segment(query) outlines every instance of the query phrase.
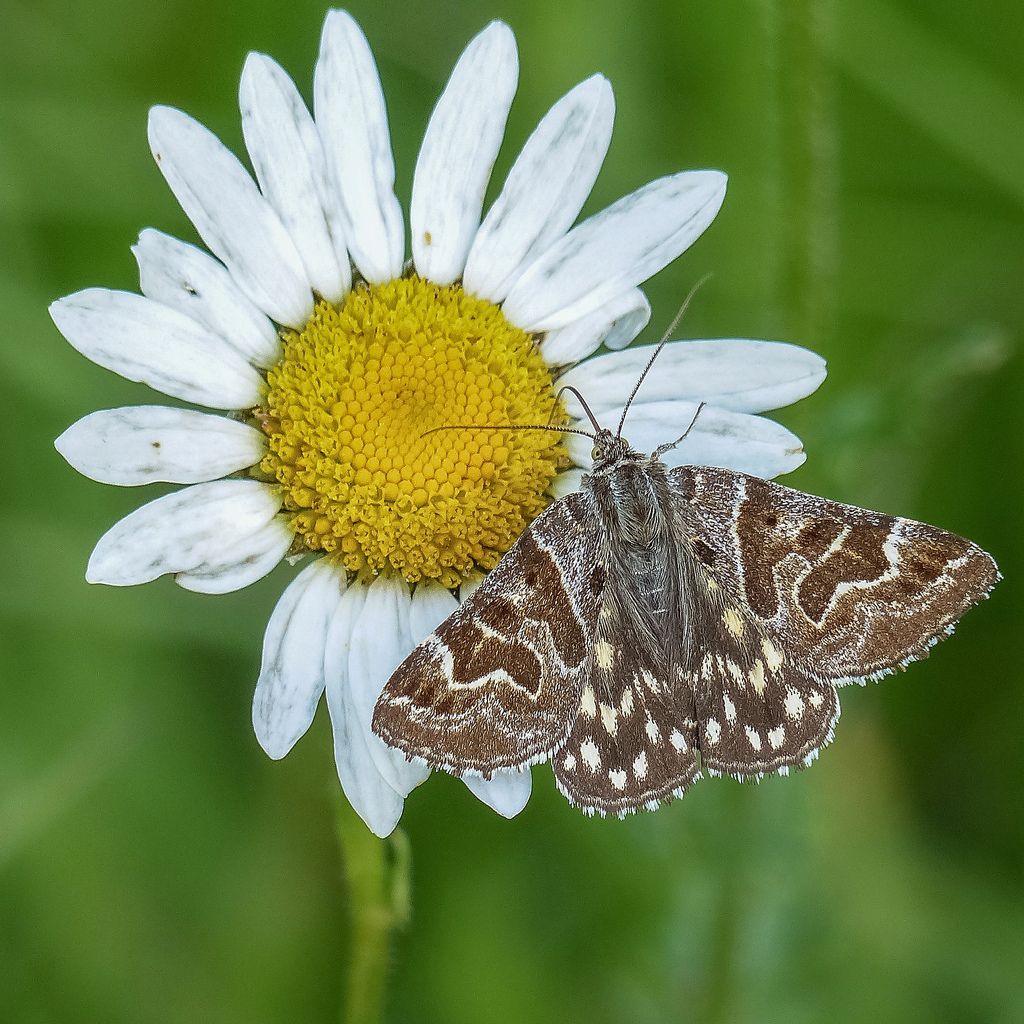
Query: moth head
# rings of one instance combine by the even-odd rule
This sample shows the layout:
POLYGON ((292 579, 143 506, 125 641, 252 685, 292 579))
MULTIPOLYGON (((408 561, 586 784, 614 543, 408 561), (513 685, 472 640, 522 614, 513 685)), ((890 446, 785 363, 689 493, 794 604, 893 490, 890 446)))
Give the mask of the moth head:
POLYGON ((594 436, 594 443, 591 454, 592 461, 595 469, 600 469, 617 463, 630 456, 636 454, 626 440, 606 428, 602 428, 594 436))

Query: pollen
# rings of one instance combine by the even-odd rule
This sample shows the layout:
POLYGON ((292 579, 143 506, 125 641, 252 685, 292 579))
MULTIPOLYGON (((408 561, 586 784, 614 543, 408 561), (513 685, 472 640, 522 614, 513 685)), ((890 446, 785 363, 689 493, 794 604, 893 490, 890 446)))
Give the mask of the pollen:
POLYGON ((491 428, 566 422, 549 371, 532 336, 510 324, 495 304, 466 295, 460 285, 436 286, 414 276, 377 286, 357 285, 338 306, 321 300, 303 330, 284 332, 282 360, 268 371, 265 403, 254 415, 269 441, 259 472, 280 485, 298 548, 325 553, 364 580, 383 573, 398 574, 410 582, 433 580, 453 589, 473 569, 490 570, 552 498, 546 493, 558 470, 566 464, 565 450, 558 432, 491 428))

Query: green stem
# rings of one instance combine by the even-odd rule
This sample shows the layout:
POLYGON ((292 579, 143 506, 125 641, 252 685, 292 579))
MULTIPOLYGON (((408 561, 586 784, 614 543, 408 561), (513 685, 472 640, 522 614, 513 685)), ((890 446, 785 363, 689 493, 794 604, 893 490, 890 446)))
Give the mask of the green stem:
POLYGON ((341 1019, 345 1024, 376 1024, 382 1019, 392 937, 395 932, 407 926, 411 916, 411 848, 406 834, 399 829, 387 840, 381 840, 371 833, 339 792, 336 801, 336 830, 348 900, 351 938, 341 1019))
POLYGON ((790 339, 815 348, 826 347, 833 325, 839 252, 837 235, 838 145, 833 93, 835 13, 833 0, 761 0, 759 7, 765 34, 765 52, 773 85, 773 116, 778 132, 776 154, 779 179, 777 190, 780 217, 779 286, 790 339))

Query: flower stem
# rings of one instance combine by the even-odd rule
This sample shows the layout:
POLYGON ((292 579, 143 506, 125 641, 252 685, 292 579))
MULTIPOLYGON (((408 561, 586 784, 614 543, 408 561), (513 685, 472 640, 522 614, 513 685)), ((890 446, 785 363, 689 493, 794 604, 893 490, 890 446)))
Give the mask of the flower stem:
POLYGON ((344 1024, 377 1024, 382 1018, 392 937, 395 932, 407 926, 411 917, 411 850, 408 838, 400 828, 387 840, 381 840, 371 833, 339 792, 336 801, 336 831, 348 900, 351 939, 341 1017, 344 1024))

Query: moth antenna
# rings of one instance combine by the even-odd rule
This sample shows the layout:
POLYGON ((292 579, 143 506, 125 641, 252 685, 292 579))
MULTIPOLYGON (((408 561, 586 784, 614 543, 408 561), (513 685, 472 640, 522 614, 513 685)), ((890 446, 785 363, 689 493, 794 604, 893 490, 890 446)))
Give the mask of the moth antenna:
POLYGON ((656 359, 668 341, 686 312, 689 305, 699 289, 700 289, 712 275, 708 273, 701 277, 691 289, 660 340, 625 404, 616 433, 617 438, 621 436, 621 432, 629 409, 639 389, 652 367, 656 359))
POLYGON ((571 392, 575 396, 582 406, 586 414, 594 427, 595 431, 600 432, 602 428, 596 419, 588 404, 580 392, 574 386, 566 385, 560 388, 556 396, 556 402, 560 399, 562 394, 567 391, 571 392))
POLYGON ((659 458, 664 454, 678 446, 688 435, 693 428, 701 412, 705 407, 707 403, 701 400, 689 424, 683 434, 673 442, 659 446, 652 455, 652 458, 659 458))
POLYGON ((500 425, 460 424, 452 424, 433 427, 418 436, 424 437, 435 432, 447 430, 469 430, 492 431, 500 430, 504 431, 535 430, 577 434, 595 440, 595 435, 579 429, 554 425, 526 425, 512 424, 500 425))

